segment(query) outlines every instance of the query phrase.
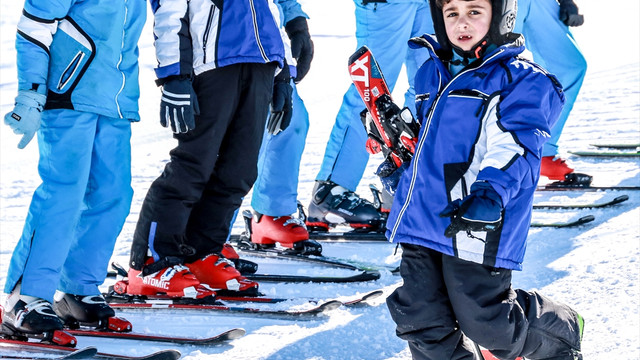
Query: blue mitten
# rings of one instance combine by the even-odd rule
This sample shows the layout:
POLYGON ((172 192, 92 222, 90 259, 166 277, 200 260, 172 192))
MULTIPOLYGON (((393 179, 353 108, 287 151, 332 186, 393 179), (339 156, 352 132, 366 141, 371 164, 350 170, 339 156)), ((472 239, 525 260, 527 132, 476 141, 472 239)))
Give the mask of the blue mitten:
POLYGON ((471 193, 463 199, 458 199, 451 202, 447 206, 439 215, 441 217, 451 217, 451 223, 444 232, 446 237, 453 238, 460 231, 494 231, 500 228, 503 220, 502 215, 503 206, 501 197, 488 182, 475 182, 471 187, 471 193))
POLYGON ((400 179, 405 170, 409 166, 409 162, 404 162, 399 168, 390 160, 386 159, 385 161, 380 164, 376 171, 376 175, 379 177, 382 184, 384 188, 390 195, 394 196, 400 179))
POLYGON ((16 99, 14 109, 5 115, 4 120, 7 125, 17 134, 24 135, 18 144, 18 149, 23 149, 32 139, 40 127, 42 113, 46 100, 46 96, 34 90, 20 90, 16 99))

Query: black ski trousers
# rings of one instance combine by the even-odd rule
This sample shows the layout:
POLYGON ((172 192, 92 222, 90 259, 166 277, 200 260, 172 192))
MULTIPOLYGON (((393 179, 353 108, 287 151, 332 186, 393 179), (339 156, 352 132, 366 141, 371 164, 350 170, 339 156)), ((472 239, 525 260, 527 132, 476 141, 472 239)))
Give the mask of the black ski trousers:
POLYGON ((257 178, 257 160, 271 100, 276 64, 240 63, 211 70, 194 77, 193 86, 200 106, 200 115, 195 117, 195 129, 183 134, 174 135, 179 144, 170 153, 170 159, 161 175, 152 184, 143 203, 133 240, 130 266, 135 269, 141 269, 149 247, 159 258, 174 257, 180 261, 191 262, 210 254, 220 252, 228 236, 233 215, 257 178))
POLYGON ((421 246, 404 244, 400 270, 404 283, 388 297, 387 303, 391 316, 397 325, 396 334, 408 342, 413 359, 446 360, 475 360, 472 340, 502 359, 514 359, 518 356, 534 359, 570 360, 581 359, 578 354, 580 347, 577 314, 567 306, 553 301, 539 294, 511 288, 511 270, 493 268, 459 259, 421 246))

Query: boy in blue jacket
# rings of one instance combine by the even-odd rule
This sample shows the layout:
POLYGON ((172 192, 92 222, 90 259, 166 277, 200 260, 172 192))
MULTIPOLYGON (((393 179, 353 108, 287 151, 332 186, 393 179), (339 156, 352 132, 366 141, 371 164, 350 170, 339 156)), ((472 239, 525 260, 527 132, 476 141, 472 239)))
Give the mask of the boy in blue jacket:
POLYGON ((400 269, 404 282, 387 300, 391 316, 397 324, 397 335, 408 341, 412 356, 417 359, 474 359, 474 350, 470 340, 490 350, 500 359, 514 359, 520 355, 529 359, 581 360, 580 348, 583 320, 574 310, 539 294, 511 288, 511 271, 521 270, 532 207, 533 196, 539 176, 542 147, 562 109, 564 98, 561 87, 554 76, 535 64, 519 57, 524 47, 522 36, 512 33, 516 12, 516 0, 431 0, 431 11, 437 38, 425 36, 413 40, 413 45, 426 47, 432 56, 418 71, 416 77, 417 116, 422 125, 414 156, 400 180, 387 225, 387 235, 392 242, 401 244, 403 251, 400 269))
POLYGON ((42 182, 33 195, 22 235, 13 253, 4 290, 10 294, 5 305, 2 321, 3 331, 39 334, 62 328, 62 321, 98 322, 115 314, 100 295, 98 287, 104 280, 115 243, 130 209, 133 192, 131 185, 131 122, 141 120, 138 111, 138 42, 146 17, 146 0, 44 1, 26 0, 19 23, 16 42, 18 77, 18 93, 13 110, 5 116, 5 123, 22 137, 17 147, 24 148, 37 132, 39 151, 39 172, 42 182))

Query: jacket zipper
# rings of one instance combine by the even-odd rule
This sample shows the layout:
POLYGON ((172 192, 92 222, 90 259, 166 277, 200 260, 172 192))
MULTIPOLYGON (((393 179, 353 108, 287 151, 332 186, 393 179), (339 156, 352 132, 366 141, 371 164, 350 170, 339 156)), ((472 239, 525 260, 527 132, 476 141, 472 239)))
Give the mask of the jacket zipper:
POLYGON ((117 108, 118 114, 120 118, 124 118, 118 100, 119 96, 125 87, 126 79, 125 75, 120 68, 123 58, 123 54, 125 41, 126 29, 128 10, 128 0, 125 0, 124 7, 124 19, 122 35, 121 48, 118 64, 116 65, 117 69, 121 72, 122 78, 122 83, 121 87, 117 93, 115 97, 115 103, 117 108))
POLYGON ((253 22, 254 32, 259 49, 263 58, 265 62, 266 63, 270 61, 267 56, 260 39, 257 21, 255 8, 253 0, 249 0, 252 14, 252 18, 253 22))
POLYGON ((211 27, 213 20, 213 16, 215 8, 215 5, 211 5, 207 22, 203 37, 203 64, 206 64, 207 54, 207 44, 211 27))
POLYGON ((60 77, 57 89, 60 90, 66 85, 73 76, 78 68, 78 66, 81 62, 85 55, 83 52, 79 51, 74 57, 60 77))
MULTIPOLYGON (((494 58, 502 53, 505 49, 502 49, 486 60, 476 68, 463 70, 450 80, 441 91, 439 91, 430 110, 425 129, 416 148, 412 162, 413 167, 413 171, 407 198, 400 211, 389 238, 389 241, 393 241, 400 223, 408 207, 411 200, 417 177, 417 172, 420 155, 422 149, 429 130, 432 119, 438 104, 446 90, 453 84, 455 80, 464 74, 478 69, 494 58)), ((442 78, 439 74, 440 87, 442 82, 442 78)))

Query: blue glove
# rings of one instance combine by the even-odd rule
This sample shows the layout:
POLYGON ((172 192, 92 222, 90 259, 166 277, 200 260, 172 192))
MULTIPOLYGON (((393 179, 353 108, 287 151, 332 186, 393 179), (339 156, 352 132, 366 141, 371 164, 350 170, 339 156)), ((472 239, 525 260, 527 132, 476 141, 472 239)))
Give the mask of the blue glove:
POLYGON ((46 100, 46 95, 41 94, 34 90, 20 90, 16 99, 14 109, 5 115, 4 120, 7 125, 17 134, 24 134, 18 145, 18 149, 23 149, 32 139, 40 127, 42 113, 46 100))
POLYGON ((267 123, 267 130, 270 135, 275 135, 284 130, 289 126, 292 116, 292 94, 293 90, 290 82, 291 78, 288 66, 285 61, 285 66, 275 78, 274 80, 273 95, 270 110, 270 116, 267 123))
POLYGON ((296 77, 294 80, 296 84, 301 81, 309 71, 311 62, 314 54, 314 45, 311 39, 306 19, 307 18, 300 16, 289 21, 285 26, 285 30, 291 42, 291 50, 293 58, 295 58, 297 62, 296 67, 297 72, 296 77))
POLYGON ((584 17, 580 14, 577 6, 573 0, 560 0, 560 7, 559 18, 565 25, 575 27, 583 25, 584 21, 584 17))
POLYGON ((409 162, 405 162, 398 168, 395 163, 387 159, 378 166, 376 172, 384 188, 391 196, 395 196, 395 193, 400 179, 402 175, 409 165, 409 162))
POLYGON ((438 215, 441 217, 451 217, 451 223, 444 232, 445 237, 453 238, 460 231, 494 231, 500 228, 503 220, 502 215, 503 206, 501 197, 488 182, 475 182, 471 187, 471 193, 462 200, 458 199, 449 203, 445 209, 438 215))
POLYGON ((199 115, 199 105, 190 79, 186 77, 173 77, 162 84, 162 94, 160 108, 160 122, 163 127, 167 127, 169 123, 174 134, 185 133, 195 128, 195 120, 194 115, 199 115))

